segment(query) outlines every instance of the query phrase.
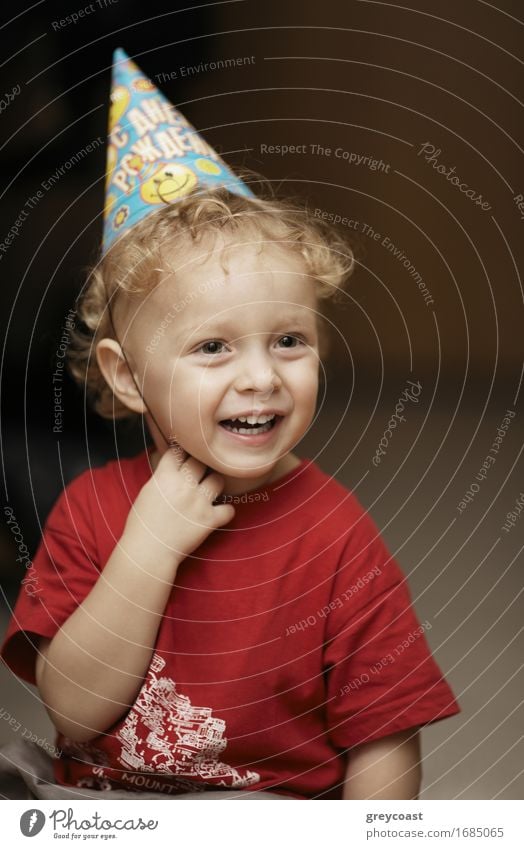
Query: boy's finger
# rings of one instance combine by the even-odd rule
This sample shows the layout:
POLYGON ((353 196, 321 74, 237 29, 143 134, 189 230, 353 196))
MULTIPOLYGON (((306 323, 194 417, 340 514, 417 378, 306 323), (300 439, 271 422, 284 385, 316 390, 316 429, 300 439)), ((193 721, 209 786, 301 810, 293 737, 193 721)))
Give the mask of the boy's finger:
POLYGON ((202 462, 198 460, 194 457, 188 454, 185 463, 185 467, 192 476, 194 481, 195 485, 199 485, 206 478, 207 466, 202 462))
MULTIPOLYGON (((211 473, 202 478, 200 482, 200 486, 203 492, 209 497, 210 496, 212 503, 224 488, 225 482, 223 477, 217 473, 211 471, 211 473)), ((210 467, 206 467, 206 469, 210 467)))
POLYGON ((193 457, 174 440, 170 442, 169 454, 173 456, 176 462, 177 468, 179 471, 184 465, 193 475, 197 485, 204 474, 207 468, 205 464, 193 457))
POLYGON ((169 450, 171 454, 178 461, 179 467, 190 455, 173 439, 169 441, 169 450))

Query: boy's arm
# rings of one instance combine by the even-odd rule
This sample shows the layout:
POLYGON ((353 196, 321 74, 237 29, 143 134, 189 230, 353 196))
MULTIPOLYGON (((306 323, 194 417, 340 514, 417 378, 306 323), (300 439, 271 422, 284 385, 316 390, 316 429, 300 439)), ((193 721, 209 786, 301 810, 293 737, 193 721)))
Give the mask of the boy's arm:
POLYGON ((142 488, 128 516, 123 534, 92 589, 51 640, 42 641, 36 665, 36 681, 45 706, 57 730, 74 741, 87 742, 107 730, 126 712, 140 690, 149 666, 161 620, 180 564, 215 529, 230 521, 236 512, 231 504, 212 505, 224 485, 224 479, 216 473, 205 476, 206 466, 188 455, 181 463, 173 451, 166 451, 159 461, 154 474, 142 488))
POLYGON ((76 742, 85 742, 99 735, 119 719, 134 700, 142 684, 150 662, 159 625, 180 563, 173 556, 161 558, 159 550, 150 558, 139 552, 124 535, 108 561, 101 576, 88 595, 51 640, 42 640, 36 662, 36 681, 45 706, 57 730, 76 742))
POLYGON ((350 750, 342 798, 358 800, 377 799, 418 799, 422 775, 420 744, 420 735, 417 726, 355 747, 350 750))

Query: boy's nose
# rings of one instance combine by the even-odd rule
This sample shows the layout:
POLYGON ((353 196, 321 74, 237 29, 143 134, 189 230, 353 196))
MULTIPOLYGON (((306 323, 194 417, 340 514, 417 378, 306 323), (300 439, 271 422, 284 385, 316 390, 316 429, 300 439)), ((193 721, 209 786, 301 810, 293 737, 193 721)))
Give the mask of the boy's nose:
POLYGON ((262 363, 254 358, 252 360, 244 362, 235 383, 237 391, 247 391, 249 390, 260 393, 270 394, 281 386, 281 380, 275 369, 267 363, 262 363))

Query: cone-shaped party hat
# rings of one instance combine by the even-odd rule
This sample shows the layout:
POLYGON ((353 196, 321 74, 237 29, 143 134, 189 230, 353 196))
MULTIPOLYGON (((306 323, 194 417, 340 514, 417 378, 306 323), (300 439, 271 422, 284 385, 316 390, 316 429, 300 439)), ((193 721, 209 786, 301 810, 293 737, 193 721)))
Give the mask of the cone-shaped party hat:
POLYGON ((254 196, 250 189, 236 176, 186 119, 141 71, 122 49, 117 49, 114 54, 108 134, 103 249, 104 254, 117 238, 143 218, 166 204, 175 202, 194 189, 203 190, 223 185, 234 193, 250 197, 254 196))

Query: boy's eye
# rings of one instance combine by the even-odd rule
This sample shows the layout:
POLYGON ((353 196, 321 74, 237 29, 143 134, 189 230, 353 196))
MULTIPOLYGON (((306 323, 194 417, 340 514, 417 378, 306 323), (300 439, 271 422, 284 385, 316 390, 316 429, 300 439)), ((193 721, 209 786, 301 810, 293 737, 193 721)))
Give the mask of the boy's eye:
MULTIPOLYGON (((217 340, 210 340, 200 345, 196 352, 201 352, 207 354, 215 354, 220 353, 219 347, 225 344, 217 340), (209 350, 209 346, 211 346, 211 350, 209 350)), ((304 344, 300 338, 292 335, 285 335, 280 337, 279 341, 286 340, 293 342, 293 340, 299 344, 304 344)), ((287 344, 283 347, 288 348, 294 347, 292 344, 287 344)))
MULTIPOLYGON (((279 341, 286 340, 296 341, 299 344, 304 344, 301 339, 296 336, 290 335, 286 335, 282 337, 279 341)), ((285 346, 286 348, 293 347, 287 344, 285 346)))
POLYGON ((197 352, 200 352, 214 354, 218 352, 216 349, 210 351, 203 350, 209 346, 220 346, 224 344, 217 340, 211 340, 202 344, 197 350, 197 352))

